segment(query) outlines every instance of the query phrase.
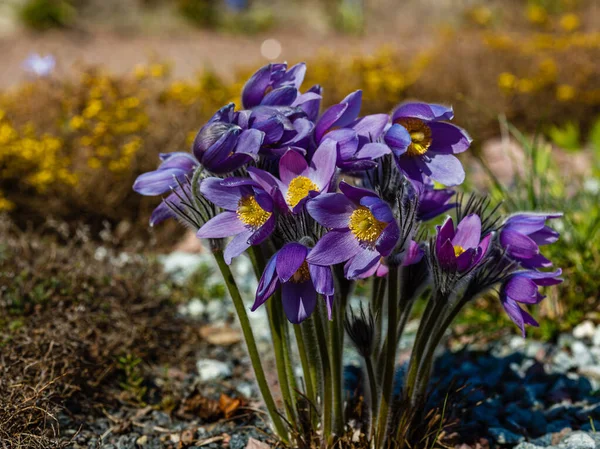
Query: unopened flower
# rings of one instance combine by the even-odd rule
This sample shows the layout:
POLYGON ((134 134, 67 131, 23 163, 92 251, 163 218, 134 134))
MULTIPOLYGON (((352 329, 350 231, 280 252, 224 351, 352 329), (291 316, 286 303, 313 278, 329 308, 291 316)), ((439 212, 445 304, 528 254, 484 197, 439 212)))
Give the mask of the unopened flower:
POLYGON ((455 191, 451 189, 435 189, 432 182, 426 182, 422 188, 418 190, 419 198, 417 217, 419 221, 428 221, 440 215, 456 206, 456 203, 449 203, 450 199, 455 195, 455 191))
POLYGON ((411 180, 422 184, 427 177, 448 186, 460 185, 463 181, 466 174, 461 164, 454 154, 463 152, 469 148, 471 139, 463 129, 441 120, 450 120, 454 117, 452 109, 441 105, 422 103, 406 103, 398 107, 392 115, 392 125, 386 132, 385 141, 391 148, 397 159, 398 165, 411 180), (408 132, 408 142, 404 131, 408 132))
POLYGON ((500 243, 506 250, 507 255, 513 259, 519 262, 526 268, 531 268, 548 267, 552 266, 552 262, 542 255, 539 247, 556 242, 560 234, 545 224, 547 220, 561 217, 563 214, 551 214, 521 213, 509 217, 504 224, 500 233, 500 243))
POLYGON ((521 271, 517 272, 508 279, 502 286, 500 292, 500 300, 506 312, 510 318, 521 330, 524 338, 525 334, 525 325, 532 325, 537 327, 538 324, 529 313, 523 310, 518 303, 531 305, 540 303, 545 297, 539 293, 538 287, 556 285, 563 281, 559 277, 563 271, 559 269, 553 272, 540 272, 535 270, 521 271))
POLYGON ((269 64, 256 71, 246 83, 242 91, 242 104, 245 109, 249 109, 260 105, 277 106, 289 106, 295 101, 298 95, 298 90, 303 81, 306 71, 306 65, 303 63, 296 64, 288 70, 286 63, 279 63, 275 64, 269 64))
POLYGON ((481 221, 478 215, 473 214, 466 217, 460 222, 455 231, 453 220, 449 217, 441 227, 437 227, 437 235, 435 245, 435 254, 440 267, 446 271, 463 273, 470 270, 480 263, 486 253, 489 246, 492 234, 489 234, 481 239, 481 221))
POLYGON ((265 137, 265 132, 255 129, 243 129, 234 122, 233 104, 229 104, 220 110, 200 129, 193 143, 193 153, 203 166, 212 173, 221 174, 229 173, 241 167, 258 158, 258 153, 265 137))
POLYGON ((275 228, 276 220, 273 201, 270 195, 261 188, 259 184, 248 178, 207 178, 200 183, 200 191, 208 200, 225 210, 210 220, 200 228, 197 234, 197 238, 209 238, 213 239, 234 236, 224 251, 224 259, 229 265, 233 257, 237 257, 251 246, 260 244, 268 238, 275 228))
POLYGON ((331 267, 318 266, 307 261, 307 257, 312 251, 301 243, 292 242, 285 245, 270 259, 260 280, 257 291, 255 302, 251 310, 254 311, 264 303, 281 285, 283 307, 288 320, 294 324, 300 323, 310 316, 315 309, 318 293, 325 297, 329 318, 331 320, 334 294, 334 286, 333 275, 331 267))
POLYGON ((342 193, 333 193, 321 195, 307 203, 307 209, 310 215, 321 225, 331 230, 316 243, 308 258, 309 262, 320 265, 332 265, 347 261, 345 268, 345 274, 347 278, 354 279, 373 268, 380 260, 382 256, 387 256, 395 247, 400 235, 400 231, 389 205, 379 198, 374 192, 352 186, 342 181, 340 187, 342 193))

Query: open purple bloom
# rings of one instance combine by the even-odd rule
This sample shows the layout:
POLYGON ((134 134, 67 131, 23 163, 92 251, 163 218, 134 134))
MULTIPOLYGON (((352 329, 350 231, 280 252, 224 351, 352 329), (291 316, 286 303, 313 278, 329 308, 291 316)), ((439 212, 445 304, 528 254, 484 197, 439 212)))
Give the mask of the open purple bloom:
POLYGON ((234 105, 229 104, 217 112, 199 131, 195 138, 193 145, 193 153, 203 166, 211 172, 218 174, 229 173, 241 167, 258 158, 258 154, 266 134, 262 130, 254 129, 243 129, 233 122, 235 115, 233 111, 234 105))
POLYGON ((334 281, 331 267, 326 267, 312 264, 306 260, 311 250, 302 244, 293 242, 285 245, 270 259, 260 279, 254 304, 250 310, 254 311, 263 304, 271 297, 277 288, 281 285, 283 307, 288 320, 294 324, 300 323, 310 316, 315 309, 318 293, 325 297, 329 318, 331 320, 334 295, 334 281))
MULTIPOLYGON (((139 176, 134 183, 133 190, 145 196, 156 196, 171 192, 165 201, 175 204, 179 204, 181 195, 180 186, 183 185, 186 177, 190 179, 199 162, 190 153, 182 152, 163 153, 159 156, 162 162, 157 170, 145 173, 139 176)), ((164 201, 154 210, 150 220, 150 225, 153 226, 174 215, 171 210, 164 201)))
POLYGON ((282 210, 288 209, 294 213, 299 213, 308 199, 314 197, 322 192, 328 192, 335 173, 336 161, 335 143, 329 140, 320 145, 313 156, 309 165, 304 156, 293 149, 289 149, 281 158, 279 162, 279 180, 267 172, 251 167, 248 170, 251 177, 273 196, 278 207, 282 210))
POLYGON ((563 281, 559 277, 563 271, 559 269, 553 272, 540 272, 536 270, 519 271, 512 275, 502 286, 500 292, 500 299, 503 306, 510 319, 521 329, 523 337, 525 337, 525 324, 532 325, 537 327, 538 323, 531 316, 519 306, 519 303, 532 305, 540 303, 545 297, 539 293, 538 288, 540 287, 560 284, 563 281))
POLYGON ((443 120, 450 120, 454 117, 452 109, 441 105, 421 103, 406 103, 399 106, 392 115, 392 126, 386 131, 385 140, 392 150, 395 156, 399 167, 412 180, 418 183, 424 182, 424 175, 447 186, 460 185, 463 181, 466 174, 460 162, 454 155, 468 149, 472 140, 464 130, 443 120), (404 130, 408 132, 408 141, 406 134, 404 130))
POLYGON ((233 257, 237 257, 252 245, 258 245, 267 239, 275 228, 276 220, 273 201, 270 195, 261 188, 259 184, 250 179, 233 177, 225 179, 215 178, 208 178, 203 180, 200 185, 200 190, 203 195, 217 206, 225 210, 204 224, 197 233, 197 238, 222 238, 234 236, 224 251, 224 259, 229 265, 233 257))
POLYGON ((330 229, 317 243, 307 259, 310 263, 327 266, 347 261, 345 268, 345 276, 350 279, 355 279, 375 266, 379 261, 381 257, 389 255, 396 245, 400 235, 400 231, 389 205, 382 200, 372 191, 354 187, 344 182, 340 182, 341 193, 332 193, 320 195, 307 203, 307 210, 314 219, 323 226, 330 229))
POLYGON ((306 65, 303 63, 296 64, 288 70, 286 63, 279 63, 275 64, 269 64, 263 67, 253 74, 246 83, 242 91, 242 104, 245 109, 249 109, 260 105, 277 106, 287 106, 292 105, 298 96, 298 90, 302 83, 306 72, 306 65))
POLYGON ((490 233, 481 239, 481 222, 480 217, 475 214, 471 214, 466 217, 460 222, 455 230, 453 221, 450 216, 441 227, 437 226, 436 246, 435 250, 439 265, 444 269, 449 271, 466 272, 470 270, 480 263, 488 249, 492 235, 490 233))
POLYGON ((418 190, 419 194, 419 201, 417 215, 419 221, 428 221, 440 215, 456 206, 456 203, 449 203, 450 199, 454 196, 455 191, 451 189, 435 189, 432 182, 427 182, 418 190))
POLYGON ((545 224, 547 220, 561 217, 563 214, 549 214, 521 213, 509 217, 504 224, 500 233, 500 243, 506 250, 508 256, 519 262, 526 268, 531 268, 548 267, 552 266, 552 262, 543 256, 540 252, 539 246, 550 244, 556 242, 560 234, 545 224))

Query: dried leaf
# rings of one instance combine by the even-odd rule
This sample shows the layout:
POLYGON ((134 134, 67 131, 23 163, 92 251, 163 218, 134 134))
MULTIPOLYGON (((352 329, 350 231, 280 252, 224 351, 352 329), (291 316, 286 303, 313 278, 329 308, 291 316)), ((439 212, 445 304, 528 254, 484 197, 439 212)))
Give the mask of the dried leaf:
POLYGON ((237 398, 232 398, 222 393, 219 400, 219 407, 225 416, 225 418, 229 418, 234 415, 239 408, 242 404, 241 400, 237 398))
POLYGON ((224 326, 204 326, 200 328, 200 334, 208 343, 219 346, 230 346, 240 342, 241 340, 241 335, 239 331, 230 327, 224 326))
POLYGON ((262 442, 251 437, 248 441, 247 445, 245 449, 270 449, 270 446, 266 443, 262 442))

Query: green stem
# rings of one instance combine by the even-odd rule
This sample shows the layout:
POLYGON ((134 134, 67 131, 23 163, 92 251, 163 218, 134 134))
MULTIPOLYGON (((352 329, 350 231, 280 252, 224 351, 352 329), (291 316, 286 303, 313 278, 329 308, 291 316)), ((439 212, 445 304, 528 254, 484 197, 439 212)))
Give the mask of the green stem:
POLYGON ((323 364, 322 364, 315 324, 315 313, 309 317, 300 325, 307 352, 307 355, 310 363, 309 366, 313 386, 315 389, 315 400, 314 405, 317 406, 319 402, 318 398, 322 403, 324 395, 324 385, 323 364))
POLYGON ((294 331, 299 353, 304 377, 304 381, 306 389, 306 394, 311 401, 315 404, 317 403, 317 398, 314 385, 314 370, 311 366, 306 345, 304 339, 303 333, 300 325, 292 325, 294 331))
POLYGON ((377 386, 376 378, 376 374, 373 366, 373 362, 371 357, 366 357, 365 360, 367 375, 369 382, 369 389, 371 408, 370 420, 369 433, 368 437, 372 438, 374 434, 377 415, 378 405, 378 396, 379 392, 377 386))
POLYGON ((276 406, 264 373, 256 343, 242 298, 229 266, 225 262, 222 251, 215 251, 214 255, 231 297, 238 317, 243 334, 259 388, 277 435, 285 442, 289 442, 289 436, 286 428, 280 416, 276 406))
POLYGON ((338 436, 343 435, 344 419, 343 396, 342 373, 342 361, 343 349, 341 341, 339 322, 341 319, 339 316, 339 310, 336 310, 334 319, 328 323, 329 328, 328 337, 329 337, 328 346, 331 359, 331 367, 332 373, 331 377, 333 392, 333 432, 338 436))
POLYGON ((389 414, 392 398, 395 369, 396 349, 397 338, 396 334, 397 330, 397 326, 394 320, 398 315, 399 273, 398 267, 394 266, 390 266, 389 274, 388 299, 388 318, 390 321, 387 331, 387 340, 385 364, 382 386, 381 398, 377 422, 376 447, 380 449, 384 447, 389 414))
POLYGON ((290 422, 295 422, 295 417, 293 411, 295 405, 293 400, 286 363, 285 348, 285 340, 284 328, 285 324, 281 319, 281 315, 278 310, 281 306, 281 294, 279 289, 274 296, 266 303, 270 326, 276 363, 276 367, 283 401, 287 417, 290 422))
POLYGON ((329 441, 331 437, 332 421, 332 414, 333 394, 331 378, 331 370, 330 361, 327 348, 326 323, 327 317, 323 307, 317 306, 316 312, 320 318, 315 324, 316 333, 322 366, 324 383, 323 402, 323 435, 324 441, 329 441))

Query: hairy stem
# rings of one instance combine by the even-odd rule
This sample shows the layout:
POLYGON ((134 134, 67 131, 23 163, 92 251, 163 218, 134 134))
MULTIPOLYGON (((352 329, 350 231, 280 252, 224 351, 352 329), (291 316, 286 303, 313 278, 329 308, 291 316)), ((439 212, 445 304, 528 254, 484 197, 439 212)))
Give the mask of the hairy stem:
POLYGON ((326 312, 323 307, 317 306, 316 312, 319 318, 315 324, 316 333, 322 366, 324 385, 322 418, 323 420, 323 435, 324 441, 330 441, 332 429, 332 414, 333 394, 331 378, 331 370, 330 361, 327 349, 326 321, 327 319, 326 312))
POLYGON ((222 251, 216 251, 214 255, 227 287, 233 302, 251 361, 258 386, 277 434, 284 442, 289 442, 289 436, 286 428, 280 416, 276 406, 264 373, 256 343, 242 298, 230 268, 225 262, 222 251))
POLYGON ((314 369, 312 369, 310 359, 309 361, 308 349, 305 343, 304 336, 300 325, 292 325, 295 335, 300 357, 304 377, 304 381, 306 389, 306 394, 311 401, 315 404, 317 403, 317 398, 314 385, 314 377, 313 375, 314 369))

